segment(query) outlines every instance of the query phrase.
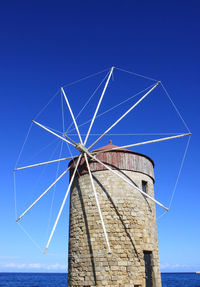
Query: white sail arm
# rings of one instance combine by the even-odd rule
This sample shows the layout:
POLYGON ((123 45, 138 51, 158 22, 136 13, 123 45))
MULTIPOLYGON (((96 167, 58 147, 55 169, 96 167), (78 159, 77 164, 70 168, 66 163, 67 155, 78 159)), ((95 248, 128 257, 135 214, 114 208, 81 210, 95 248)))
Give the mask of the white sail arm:
POLYGON ((91 122, 87 133, 86 137, 84 141, 84 145, 86 145, 87 141, 89 135, 95 119, 101 103, 106 90, 109 82, 110 80, 110 78, 113 72, 114 67, 112 67, 107 80, 102 93, 97 106, 91 122))
POLYGON ((76 145, 77 143, 73 140, 65 133, 62 135, 67 138, 73 143, 76 145))
POLYGON ((37 199, 24 211, 16 221, 17 222, 33 207, 49 190, 65 175, 69 169, 71 167, 68 167, 67 170, 66 170, 51 184, 37 199))
POLYGON ((84 154, 85 159, 86 163, 90 178, 92 187, 95 197, 98 210, 102 225, 105 237, 105 238, 107 245, 108 249, 108 253, 111 253, 111 251, 108 237, 106 229, 103 218, 99 202, 96 190, 94 183, 94 182, 91 172, 88 161, 88 159, 86 154, 84 154))
POLYGON ((58 214, 52 230, 46 246, 44 252, 45 254, 48 248, 53 235, 61 214, 63 209, 68 195, 72 184, 78 167, 82 154, 78 157, 78 158, 75 169, 74 169, 69 185, 67 189, 67 191, 64 198, 58 214))
POLYGON ((153 143, 169 140, 191 135, 191 133, 185 133, 187 134, 182 134, 174 136, 162 138, 148 141, 138 143, 127 145, 122 146, 118 147, 115 147, 110 149, 94 152, 96 154, 103 153, 101 152, 106 152, 110 151, 123 149, 125 148, 129 148, 131 147, 143 145, 153 143))
POLYGON ((105 164, 94 156, 89 152, 87 152, 88 156, 99 163, 103 166, 108 170, 109 170, 114 174, 123 180, 131 186, 137 190, 146 197, 150 199, 166 210, 168 211, 168 208, 166 207, 155 199, 140 189, 123 176, 119 174, 119 173, 112 169, 107 165, 105 164))
POLYGON ((88 149, 89 150, 105 135, 116 125, 132 110, 145 98, 157 87, 160 82, 157 82, 146 94, 142 97, 130 108, 116 121, 98 138, 88 149))
POLYGON ((47 131, 52 134, 66 142, 74 146, 75 148, 75 144, 74 144, 62 137, 56 133, 52 131, 43 125, 33 120, 34 123, 47 131))
POLYGON ((46 165, 46 164, 58 162, 63 161, 70 159, 72 159, 78 156, 74 156, 72 157, 62 158, 54 160, 43 162, 35 164, 30 165, 17 168, 14 169, 14 171, 22 170, 25 169, 39 166, 46 165))
POLYGON ((82 140, 78 127, 74 116, 70 105, 64 90, 61 86, 61 90, 62 92, 68 107, 72 118, 77 132, 81 143, 83 143, 82 140))

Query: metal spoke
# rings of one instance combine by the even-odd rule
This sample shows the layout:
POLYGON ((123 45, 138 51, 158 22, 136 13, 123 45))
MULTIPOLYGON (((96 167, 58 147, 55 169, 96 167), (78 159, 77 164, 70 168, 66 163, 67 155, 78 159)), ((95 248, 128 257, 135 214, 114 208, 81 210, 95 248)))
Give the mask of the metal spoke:
POLYGON ((61 87, 61 90, 62 92, 68 107, 72 118, 76 129, 81 143, 83 143, 82 140, 78 127, 74 116, 70 105, 65 93, 64 89, 61 87))
POLYGON ((58 214, 52 230, 48 241, 44 251, 45 254, 48 248, 56 227, 61 214, 67 198, 69 192, 72 184, 78 167, 82 154, 78 157, 77 163, 71 178, 68 188, 63 201, 58 214))
POLYGON ((69 169, 71 167, 68 167, 67 170, 66 170, 51 184, 37 199, 24 211, 16 221, 17 222, 33 207, 49 190, 65 175, 69 169))
POLYGON ((46 165, 46 164, 58 162, 63 161, 70 159, 72 159, 78 156, 74 156, 72 157, 62 158, 50 161, 44 162, 39 163, 30 165, 17 168, 14 169, 14 171, 22 170, 25 169, 39 166, 46 165))
POLYGON ((131 186, 133 187, 141 193, 146 197, 150 199, 162 207, 166 210, 168 211, 168 208, 166 207, 162 204, 153 198, 133 184, 127 179, 123 176, 118 173, 112 169, 107 165, 102 162, 94 156, 89 152, 87 152, 87 155, 91 158, 99 163, 103 166, 108 170, 109 170, 114 174, 123 180, 131 186))
POLYGON ((157 87, 160 82, 157 82, 146 94, 142 97, 130 108, 114 123, 99 137, 88 149, 89 150, 106 134, 119 122, 133 109, 145 98, 157 87))
POLYGON ((85 159, 91 182, 92 187, 95 197, 98 210, 102 225, 105 237, 105 238, 107 245, 108 249, 108 253, 111 253, 111 251, 108 237, 106 229, 103 218, 99 202, 96 190, 94 183, 94 182, 91 172, 88 161, 87 155, 85 153, 84 155, 85 159))
POLYGON ((74 146, 75 148, 75 145, 69 141, 57 134, 49 129, 43 125, 33 120, 33 122, 37 125, 41 127, 50 133, 56 136, 66 142, 74 146))
MULTIPOLYGON (((109 71, 97 87, 89 98, 84 105, 76 117, 76 121, 77 120, 83 111, 91 100, 95 94, 102 84, 109 74, 109 71)), ((73 121, 72 121, 67 130, 67 132, 68 132, 73 124, 73 121)), ((79 129, 80 127, 81 126, 83 125, 79 125, 79 129)), ((92 120, 90 119, 88 122, 89 122, 92 120)), ((71 129, 74 130, 74 129, 75 128, 71 129)))
POLYGON ((131 147, 143 145, 153 143, 169 140, 179 138, 186 136, 190 136, 191 134, 192 133, 187 133, 185 134, 184 134, 168 137, 153 140, 137 143, 128 145, 117 147, 112 148, 110 149, 94 152, 95 154, 99 154, 99 153, 111 151, 116 150, 118 150, 131 147))
POLYGON ((102 93, 97 106, 91 122, 87 133, 86 137, 84 141, 84 145, 86 145, 87 141, 89 135, 95 119, 101 103, 106 90, 109 82, 110 80, 110 78, 113 72, 114 67, 112 67, 109 75, 105 85, 102 93))
POLYGON ((76 145, 77 143, 73 140, 65 133, 63 133, 63 136, 70 140, 70 141, 76 145))

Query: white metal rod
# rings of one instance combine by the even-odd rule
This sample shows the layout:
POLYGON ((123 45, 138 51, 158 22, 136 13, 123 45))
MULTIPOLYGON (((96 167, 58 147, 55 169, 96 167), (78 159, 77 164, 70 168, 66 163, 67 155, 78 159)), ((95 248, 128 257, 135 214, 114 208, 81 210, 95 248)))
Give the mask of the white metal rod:
POLYGON ((78 156, 73 156, 75 157, 62 158, 50 161, 44 162, 39 163, 27 166, 19 167, 20 168, 15 168, 14 171, 16 171, 20 170, 34 167, 39 166, 45 165, 46 164, 58 162, 63 161, 77 157, 78 156))
POLYGON ((81 143, 83 143, 82 140, 78 127, 74 116, 70 105, 65 93, 64 89, 61 87, 61 90, 63 94, 68 107, 72 118, 77 132, 81 143))
POLYGON ((153 140, 137 143, 123 146, 117 147, 115 147, 110 149, 94 152, 95 154, 99 154, 99 153, 111 151, 116 150, 132 147, 137 146, 153 143, 169 140, 178 138, 191 135, 191 133, 188 133, 184 134, 168 137, 153 140))
POLYGON ((71 167, 68 167, 67 170, 66 170, 51 184, 37 199, 24 211, 16 221, 17 222, 33 207, 49 190, 65 175, 69 169, 71 167))
POLYGON ((102 165, 107 169, 111 171, 112 173, 116 175, 122 179, 130 185, 136 189, 146 197, 150 199, 162 207, 166 210, 168 211, 168 208, 166 207, 162 204, 153 198, 133 184, 127 179, 123 176, 118 173, 114 170, 112 169, 107 165, 102 162, 94 156, 89 152, 87 152, 88 156, 90 157, 101 164, 102 165))
POLYGON ((85 153, 84 156, 86 161, 87 167, 89 174, 91 182, 91 183, 95 197, 98 210, 102 225, 105 237, 105 238, 107 245, 108 249, 108 253, 111 253, 111 251, 108 237, 106 229, 103 218, 99 202, 96 190, 94 183, 94 182, 91 172, 88 161, 87 156, 85 153))
POLYGON ((86 145, 87 141, 89 135, 95 119, 101 103, 106 90, 109 82, 110 80, 110 78, 113 72, 114 67, 112 67, 107 80, 102 93, 99 101, 94 114, 88 130, 86 137, 84 141, 84 145, 86 145))
MULTIPOLYGON (((88 104, 93 97, 96 92, 102 84, 106 78, 109 73, 110 72, 108 72, 101 82, 97 87, 89 98, 84 105, 76 117, 76 121, 78 119, 82 112, 88 104)), ((69 131, 73 123, 73 121, 69 126, 67 130, 68 131, 69 131)), ((90 122, 90 121, 91 120, 87 121, 90 122)), ((74 130, 74 129, 75 128, 71 129, 74 130)), ((81 126, 80 124, 79 127, 81 126)))
POLYGON ((48 241, 44 251, 45 254, 48 248, 53 235, 59 219, 61 214, 67 198, 69 192, 72 184, 78 167, 82 154, 78 157, 77 163, 71 178, 68 188, 63 201, 60 209, 55 222, 52 230, 48 241))
POLYGON ((65 133, 62 135, 67 138, 73 143, 76 145, 77 143, 73 140, 65 133))
POLYGON ((142 97, 130 108, 114 123, 93 143, 88 149, 89 151, 105 134, 107 133, 119 122, 133 109, 145 98, 157 87, 160 82, 157 82, 146 94, 142 97))
POLYGON ((33 122, 47 131, 61 139, 70 144, 74 146, 75 148, 75 145, 69 141, 57 134, 46 127, 39 123, 33 120, 33 122))

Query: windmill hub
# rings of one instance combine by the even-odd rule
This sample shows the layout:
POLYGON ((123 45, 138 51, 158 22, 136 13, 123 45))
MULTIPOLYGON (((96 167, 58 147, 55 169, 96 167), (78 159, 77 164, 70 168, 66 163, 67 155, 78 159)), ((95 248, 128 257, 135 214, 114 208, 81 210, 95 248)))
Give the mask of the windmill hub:
POLYGON ((77 144, 76 145, 76 149, 78 150, 82 153, 86 153, 87 155, 88 151, 87 148, 83 145, 85 144, 79 143, 77 144))

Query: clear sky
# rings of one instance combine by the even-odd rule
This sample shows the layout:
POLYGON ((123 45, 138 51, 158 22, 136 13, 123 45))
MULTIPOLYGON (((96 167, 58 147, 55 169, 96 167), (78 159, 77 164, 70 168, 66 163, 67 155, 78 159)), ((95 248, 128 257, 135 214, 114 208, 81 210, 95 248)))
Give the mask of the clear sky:
MULTIPOLYGON (((76 115, 112 66, 135 72, 162 81, 193 134, 183 168, 169 213, 158 219, 158 233, 161 267, 161 271, 195 271, 200 270, 199 256, 200 258, 199 240, 200 236, 199 187, 198 181, 199 177, 199 84, 200 44, 199 1, 40 1, 7 1, 0 3, 0 35, 1 39, 0 52, 1 65, 0 72, 1 118, 0 122, 1 138, 1 190, 0 211, 1 225, 0 248, 0 271, 28 271, 43 272, 48 271, 65 272, 67 267, 68 212, 69 208, 68 201, 47 254, 43 256, 38 244, 43 250, 66 189, 67 177, 35 207, 32 212, 23 219, 20 226, 15 223, 15 210, 13 186, 13 169, 32 120, 58 90, 69 83, 99 71, 103 72, 91 78, 65 88, 75 114, 76 115)), ((178 133, 187 132, 162 89, 159 87, 123 122, 112 133, 178 133)), ((170 201, 186 145, 187 138, 173 143, 162 143, 135 149, 154 158, 156 179, 155 192, 156 199, 168 206, 170 201)), ((60 174, 67 164, 47 168, 17 174, 16 183, 17 215, 30 203, 55 179, 56 173, 60 174)), ((42 131, 39 127, 33 126, 18 165, 31 163, 70 155, 70 151, 58 140, 42 131)), ((135 76, 115 69, 99 113, 101 113, 154 83, 154 81, 135 76)), ((62 132, 62 103, 65 116, 65 128, 69 126, 71 120, 66 106, 58 93, 48 107, 37 117, 38 121, 62 132)), ((101 133, 121 114, 143 94, 141 94, 110 113, 98 118, 94 126, 93 133, 101 133)), ((157 135, 147 136, 133 136, 107 136, 98 146, 107 144, 110 137, 116 146, 161 137, 157 135)), ((79 125, 90 119, 101 92, 100 88, 78 120, 79 125)), ((162 215, 162 210, 158 207, 157 216, 162 215)), ((87 125, 80 130, 83 134, 87 129, 87 125)))

